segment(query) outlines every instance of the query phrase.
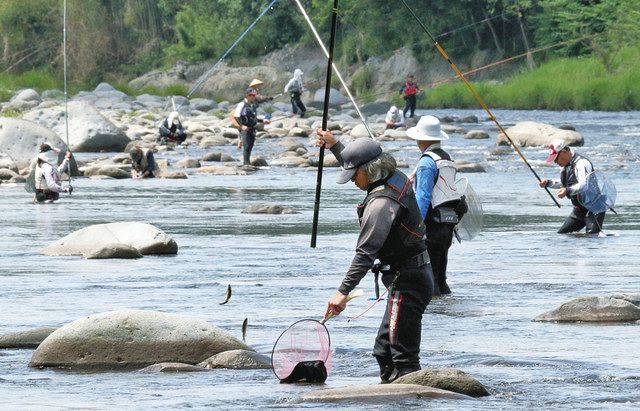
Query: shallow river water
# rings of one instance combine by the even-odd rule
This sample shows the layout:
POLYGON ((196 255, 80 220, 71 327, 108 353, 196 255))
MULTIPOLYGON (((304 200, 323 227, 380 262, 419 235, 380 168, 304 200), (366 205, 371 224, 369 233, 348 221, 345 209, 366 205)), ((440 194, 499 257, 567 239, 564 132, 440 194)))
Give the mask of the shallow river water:
MULTIPOLYGON (((185 180, 74 180, 75 193, 52 205, 33 205, 23 188, 0 185, 0 334, 43 326, 60 326, 88 315, 118 309, 144 309, 183 314, 205 319, 240 338, 242 320, 248 317, 247 343, 268 356, 280 332, 297 319, 322 317, 328 297, 336 290, 352 257, 358 231, 355 206, 364 196, 353 184, 335 185, 338 169, 325 169, 317 249, 309 248, 316 170, 270 167, 247 176, 216 176, 195 173, 185 180), (119 221, 148 221, 171 235, 180 246, 177 256, 147 257, 137 260, 85 260, 78 257, 51 257, 40 255, 42 247, 87 225, 119 221), (241 214, 243 207, 256 203, 272 203, 294 208, 298 214, 270 215, 241 214), (228 283, 234 288, 230 303, 220 306, 228 283)), ((565 200, 559 210, 516 154, 495 155, 495 132, 490 121, 465 128, 490 130, 491 140, 465 140, 457 133, 444 145, 454 158, 485 163, 487 173, 465 174, 484 203, 485 227, 476 239, 451 246, 448 282, 454 294, 432 300, 423 319, 422 367, 456 367, 469 373, 489 388, 492 396, 467 401, 410 399, 393 402, 340 404, 340 408, 524 409, 638 409, 640 405, 640 324, 560 324, 531 322, 534 317, 578 296, 639 292, 640 196, 640 113, 496 111, 497 118, 506 126, 522 120, 574 125, 585 138, 585 146, 576 148, 614 181, 618 189, 617 216, 608 213, 604 230, 617 236, 590 238, 555 234, 571 207, 565 200)), ((90 373, 28 368, 32 350, 0 350, 0 408, 5 409, 150 409, 177 409, 330 408, 332 404, 299 404, 290 401, 317 386, 281 385, 270 370, 248 371, 217 370, 203 373, 145 374, 129 371, 90 373)), ((346 321, 369 305, 373 292, 372 276, 366 276, 360 286, 367 296, 354 300, 343 314, 328 323, 334 351, 334 368, 325 386, 332 387, 378 383, 377 366, 370 354, 384 304, 379 304, 359 320, 346 321)), ((546 148, 523 148, 523 153, 542 178, 558 178, 559 168, 545 164, 546 148)), ((413 141, 382 143, 411 168, 419 155, 413 141)), ((267 155, 277 150, 274 140, 259 140, 253 154, 267 155)), ((205 151, 191 148, 160 155, 174 161, 186 155, 201 156, 205 151)), ((475 114, 484 119, 482 111, 440 110, 434 114, 475 114)), ((238 158, 240 154, 231 146, 222 148, 238 158)))

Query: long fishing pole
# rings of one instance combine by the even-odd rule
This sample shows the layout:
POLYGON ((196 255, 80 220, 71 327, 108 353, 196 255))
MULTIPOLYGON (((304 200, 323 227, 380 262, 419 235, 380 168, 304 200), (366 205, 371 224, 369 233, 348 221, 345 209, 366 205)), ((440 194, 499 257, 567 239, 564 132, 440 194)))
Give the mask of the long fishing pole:
MULTIPOLYGON (((335 73, 353 105, 367 131, 369 134, 370 138, 375 139, 374 135, 365 118, 358 106, 346 83, 335 64, 332 61, 331 65, 334 73, 335 73)), ((328 59, 330 54, 327 50, 324 44, 311 20, 299 0, 295 0, 305 20, 309 26, 318 44, 321 48, 328 59)))
MULTIPOLYGON (((203 85, 206 80, 228 55, 240 42, 253 28, 257 23, 272 7, 278 0, 272 0, 271 2, 258 16, 233 43, 213 66, 199 78, 189 92, 186 97, 187 99, 194 93, 203 85)), ((183 100, 178 107, 178 109, 182 106, 185 100, 183 100)))
MULTIPOLYGON (((67 31, 66 33, 67 19, 67 2, 68 1, 64 0, 63 5, 63 68, 64 96, 65 118, 65 130, 67 150, 70 151, 69 138, 68 113, 68 105, 67 82, 67 54, 66 39, 67 31)), ((69 182, 69 187, 71 187, 72 178, 71 174, 71 163, 70 158, 67 163, 69 182)), ((68 193, 71 194, 71 188, 68 193)))
MULTIPOLYGON (((334 0, 332 12, 332 17, 330 39, 326 75, 325 90, 322 123, 322 130, 327 130, 330 93, 333 61, 333 57, 337 19, 338 0, 334 0)), ((324 154, 324 146, 319 147, 319 156, 315 197, 313 219, 311 239, 310 247, 315 249, 316 245, 320 200, 324 154)))
MULTIPOLYGON (((404 0, 401 0, 404 5, 429 37, 434 44, 436 48, 449 64, 459 77, 464 83, 477 101, 487 113, 490 119, 494 121, 498 128, 505 136, 511 145, 540 183, 542 180, 536 172, 531 166, 522 153, 512 140, 493 114, 462 73, 452 61, 439 43, 431 34, 427 28, 420 19, 404 0)), ((546 191, 557 206, 557 207, 561 207, 559 203, 547 187, 544 187, 546 191)))

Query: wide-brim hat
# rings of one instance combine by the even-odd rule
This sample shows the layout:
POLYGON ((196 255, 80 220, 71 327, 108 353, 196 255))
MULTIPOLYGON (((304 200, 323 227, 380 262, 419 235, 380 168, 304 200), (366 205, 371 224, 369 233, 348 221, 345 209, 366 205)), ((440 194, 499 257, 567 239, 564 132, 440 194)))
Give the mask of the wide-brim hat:
POLYGON ((47 151, 39 153, 37 157, 42 161, 48 163, 52 165, 57 165, 58 159, 58 153, 52 150, 47 151))
POLYGON ((437 141, 448 140, 449 138, 448 134, 441 130, 440 120, 437 117, 429 115, 430 116, 422 116, 415 127, 412 127, 407 130, 407 136, 415 140, 422 141, 437 141))
POLYGON ((261 80, 257 79, 253 79, 250 83, 249 86, 250 88, 254 88, 254 87, 263 85, 263 82, 261 80))
POLYGON ((347 145, 347 146, 340 154, 343 160, 342 171, 336 182, 339 184, 343 184, 351 180, 357 171, 358 167, 378 157, 383 152, 380 144, 369 138, 360 138, 347 145))
POLYGON ((549 146, 550 153, 547 159, 546 160, 547 163, 553 163, 556 159, 559 154, 566 146, 566 142, 563 140, 557 139, 559 140, 554 140, 549 146))

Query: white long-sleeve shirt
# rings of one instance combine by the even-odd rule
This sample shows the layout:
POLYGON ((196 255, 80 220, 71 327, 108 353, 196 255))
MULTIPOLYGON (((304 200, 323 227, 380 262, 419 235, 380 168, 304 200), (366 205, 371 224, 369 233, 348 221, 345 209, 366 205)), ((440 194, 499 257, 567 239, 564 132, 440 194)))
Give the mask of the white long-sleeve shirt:
POLYGON ((68 190, 60 184, 60 174, 67 168, 67 159, 65 159, 57 168, 46 162, 42 164, 36 172, 36 189, 47 189, 56 192, 65 192, 68 190), (45 184, 43 186, 43 179, 45 184))
MULTIPOLYGON (((568 196, 575 196, 583 189, 586 183, 587 175, 594 170, 590 161, 584 157, 574 154, 572 159, 568 165, 563 169, 562 173, 567 173, 567 180, 569 180, 571 174, 575 175, 576 183, 566 187, 568 196)), ((561 180, 551 180, 548 187, 558 189, 563 187, 561 180)))

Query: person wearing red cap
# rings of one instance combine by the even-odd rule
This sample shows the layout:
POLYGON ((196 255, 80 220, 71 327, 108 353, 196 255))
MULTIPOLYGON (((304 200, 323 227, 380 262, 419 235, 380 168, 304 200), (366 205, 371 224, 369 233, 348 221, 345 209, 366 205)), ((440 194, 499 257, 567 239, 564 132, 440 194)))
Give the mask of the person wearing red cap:
POLYGON ((555 140, 549 146, 550 154, 546 161, 548 163, 555 163, 562 167, 560 176, 560 180, 552 180, 544 179, 539 183, 540 187, 544 187, 559 189, 556 193, 559 198, 569 198, 573 205, 573 209, 571 213, 558 231, 558 233, 569 233, 578 231, 586 227, 587 234, 598 234, 602 229, 605 216, 605 212, 594 214, 581 205, 579 201, 579 195, 581 191, 585 186, 588 174, 594 171, 593 163, 585 157, 579 154, 573 152, 564 140, 555 140))
POLYGON ((245 92, 245 98, 239 103, 234 110, 234 118, 240 131, 238 146, 243 148, 243 165, 250 165, 250 159, 252 150, 255 142, 256 132, 256 127, 258 122, 257 113, 258 104, 256 100, 257 90, 253 88, 247 88, 245 92))

